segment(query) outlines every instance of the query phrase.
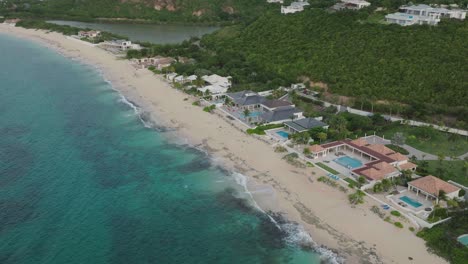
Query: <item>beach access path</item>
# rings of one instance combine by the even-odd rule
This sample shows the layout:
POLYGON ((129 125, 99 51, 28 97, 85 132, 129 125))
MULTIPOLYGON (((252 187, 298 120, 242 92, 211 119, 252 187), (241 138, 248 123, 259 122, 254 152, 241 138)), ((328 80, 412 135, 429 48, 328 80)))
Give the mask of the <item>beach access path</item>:
POLYGON ((423 240, 415 236, 407 227, 400 229, 385 222, 369 210, 378 203, 368 198, 364 204, 353 208, 349 205, 346 194, 315 180, 326 173, 316 168, 296 168, 282 159, 283 154, 274 152, 272 146, 233 127, 224 119, 215 114, 206 113, 199 107, 191 105, 196 99, 169 86, 162 78, 146 70, 137 70, 128 61, 117 58, 104 50, 71 40, 58 33, 24 29, 0 25, 0 34, 7 34, 41 43, 67 56, 98 67, 103 73, 104 77, 112 83, 114 87, 130 100, 135 103, 152 118, 154 123, 175 129, 164 134, 169 138, 186 138, 191 144, 202 146, 230 170, 240 172, 256 182, 272 186, 276 192, 277 201, 274 207, 268 207, 268 202, 256 200, 263 209, 279 212, 289 219, 301 224, 317 243, 332 249, 345 258, 347 263, 448 263, 439 257, 428 252, 423 240))

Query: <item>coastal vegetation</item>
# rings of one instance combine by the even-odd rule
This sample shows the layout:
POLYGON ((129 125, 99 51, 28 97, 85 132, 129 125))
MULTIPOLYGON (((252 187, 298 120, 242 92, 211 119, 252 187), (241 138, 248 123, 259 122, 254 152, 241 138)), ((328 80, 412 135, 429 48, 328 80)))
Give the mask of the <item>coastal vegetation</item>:
POLYGON ((360 190, 356 190, 356 192, 352 194, 348 195, 348 199, 351 204, 355 205, 364 203, 364 198, 365 194, 364 192, 360 190))
MULTIPOLYGON (((197 63, 193 65, 178 65, 174 68, 180 74, 193 74, 197 68, 224 76, 229 75, 233 77, 233 91, 248 90, 261 91, 288 85, 299 81, 307 83, 311 88, 319 92, 319 97, 332 102, 347 104, 359 109, 397 115, 410 119, 416 119, 435 123, 440 121, 448 125, 464 128, 468 127, 467 89, 464 80, 468 67, 465 60, 467 56, 468 22, 445 21, 436 27, 419 26, 413 27, 404 27, 360 22, 369 16, 369 11, 328 13, 321 10, 308 10, 288 17, 275 12, 267 12, 251 23, 244 23, 226 27, 199 40, 193 39, 180 45, 151 45, 149 55, 185 56, 195 58, 197 63)), ((142 56, 137 52, 132 52, 131 57, 142 56)))
MULTIPOLYGON (((51 23, 41 20, 35 20, 28 19, 20 21, 15 26, 26 28, 30 28, 39 29, 57 32, 69 36, 73 35, 77 35, 79 31, 84 30, 92 30, 90 29, 82 29, 66 25, 60 25, 51 23)), ((101 42, 106 40, 119 39, 128 39, 127 37, 108 32, 101 32, 100 36, 92 42, 101 42)))
POLYGON ((453 264, 464 264, 468 258, 468 248, 457 241, 457 238, 461 235, 466 234, 468 229, 468 214, 464 211, 460 211, 453 214, 451 220, 435 226, 430 229, 425 228, 416 235, 426 240, 426 244, 430 250, 438 255, 443 257, 453 264))

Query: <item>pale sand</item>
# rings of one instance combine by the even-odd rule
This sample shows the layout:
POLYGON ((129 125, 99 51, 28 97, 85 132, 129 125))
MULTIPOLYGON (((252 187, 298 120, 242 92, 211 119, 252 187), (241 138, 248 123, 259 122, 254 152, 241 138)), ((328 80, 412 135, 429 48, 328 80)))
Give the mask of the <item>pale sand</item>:
POLYGON ((67 56, 84 60, 102 70, 105 77, 125 96, 151 114, 152 118, 164 126, 175 128, 181 138, 187 138, 192 144, 202 146, 234 171, 238 171, 253 178, 258 183, 271 185, 276 191, 276 201, 263 201, 259 199, 260 206, 269 209, 279 209, 288 219, 299 222, 311 235, 314 241, 334 250, 346 258, 346 263, 447 263, 444 260, 428 252, 423 241, 408 230, 409 224, 404 222, 405 228, 399 229, 381 219, 368 209, 375 204, 371 199, 366 199, 366 204, 351 208, 344 193, 316 181, 317 177, 325 173, 315 168, 300 169, 292 166, 281 159, 283 155, 274 152, 272 146, 235 128, 232 124, 217 115, 204 112, 200 107, 192 106, 193 98, 172 88, 160 77, 146 70, 137 70, 125 60, 120 59, 98 48, 87 45, 59 34, 0 25, 0 33, 7 33, 43 43, 67 56))

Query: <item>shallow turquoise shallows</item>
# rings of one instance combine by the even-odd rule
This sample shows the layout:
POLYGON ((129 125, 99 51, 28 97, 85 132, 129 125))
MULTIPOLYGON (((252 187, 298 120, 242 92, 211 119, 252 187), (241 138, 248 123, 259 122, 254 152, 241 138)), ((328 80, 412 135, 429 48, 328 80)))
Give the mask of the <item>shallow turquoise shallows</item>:
POLYGON ((294 233, 286 232, 285 225, 281 230, 264 214, 250 206, 245 194, 229 173, 211 163, 206 155, 189 147, 178 146, 165 141, 164 132, 144 127, 135 113, 93 68, 72 61, 36 44, 6 36, 0 34, 0 264, 25 264, 146 263, 319 263, 318 255, 293 243, 294 233))

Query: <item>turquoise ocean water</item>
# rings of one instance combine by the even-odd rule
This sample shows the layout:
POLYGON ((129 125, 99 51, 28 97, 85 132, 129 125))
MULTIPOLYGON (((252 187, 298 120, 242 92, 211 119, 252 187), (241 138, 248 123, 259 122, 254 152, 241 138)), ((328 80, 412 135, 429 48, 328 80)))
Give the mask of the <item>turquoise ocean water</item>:
POLYGON ((281 229, 264 214, 252 207, 231 174, 212 164, 206 155, 192 148, 176 145, 165 140, 162 132, 144 126, 134 111, 93 68, 75 62, 38 45, 0 34, 0 264, 59 263, 277 263, 319 263, 319 255, 294 243, 296 228, 287 223, 279 222, 281 229))

